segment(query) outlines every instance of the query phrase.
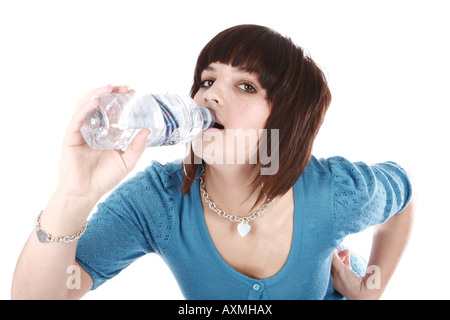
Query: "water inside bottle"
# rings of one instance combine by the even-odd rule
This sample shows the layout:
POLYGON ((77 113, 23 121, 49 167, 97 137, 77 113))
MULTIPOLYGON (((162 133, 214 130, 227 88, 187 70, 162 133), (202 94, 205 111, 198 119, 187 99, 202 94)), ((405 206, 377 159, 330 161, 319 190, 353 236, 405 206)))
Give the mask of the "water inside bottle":
POLYGON ((211 110, 198 107, 192 99, 171 94, 159 95, 145 95, 138 98, 133 95, 133 103, 129 103, 130 99, 129 95, 112 94, 107 97, 103 105, 112 106, 118 100, 123 100, 123 105, 128 104, 134 108, 125 107, 117 111, 113 108, 104 111, 99 108, 88 116, 81 130, 82 135, 91 147, 98 150, 115 149, 125 149, 140 130, 145 128, 152 129, 147 141, 147 147, 152 147, 172 145, 189 141, 202 131, 214 125, 215 116, 211 110))

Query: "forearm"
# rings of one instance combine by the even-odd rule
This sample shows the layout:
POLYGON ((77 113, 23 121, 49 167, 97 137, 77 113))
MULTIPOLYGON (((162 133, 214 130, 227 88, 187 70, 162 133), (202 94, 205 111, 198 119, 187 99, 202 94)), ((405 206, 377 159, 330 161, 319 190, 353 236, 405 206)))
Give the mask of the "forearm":
MULTIPOLYGON (((34 230, 33 230, 24 247, 18 261, 13 279, 11 295, 13 299, 65 299, 81 297, 89 288, 86 287, 87 279, 82 280, 85 284, 81 290, 73 290, 67 285, 67 281, 70 277, 73 266, 77 266, 75 260, 77 241, 68 243, 41 243, 38 239, 34 230)), ((47 205, 41 218, 41 227, 55 236, 64 235, 71 235, 80 230, 87 216, 92 208, 92 204, 80 201, 74 202, 60 196, 55 193, 47 205)))
POLYGON ((380 298, 393 274, 406 248, 412 230, 414 214, 414 206, 412 200, 407 207, 402 211, 383 224, 376 226, 374 232, 371 252, 368 264, 368 271, 363 280, 363 284, 366 288, 371 298, 380 298))

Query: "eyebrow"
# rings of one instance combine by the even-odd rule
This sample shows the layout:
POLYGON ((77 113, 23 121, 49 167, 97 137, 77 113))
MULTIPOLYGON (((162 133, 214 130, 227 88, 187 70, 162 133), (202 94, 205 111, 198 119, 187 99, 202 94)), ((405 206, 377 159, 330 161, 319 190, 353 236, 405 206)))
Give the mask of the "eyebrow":
MULTIPOLYGON (((258 73, 255 72, 251 72, 246 69, 247 68, 239 67, 232 67, 234 68, 239 72, 243 73, 256 74, 258 73)), ((217 70, 212 66, 210 65, 203 70, 205 71, 209 71, 213 72, 217 70)))
MULTIPOLYGON (((253 84, 257 90, 264 89, 265 89, 260 82, 257 72, 251 72, 242 67, 232 67, 237 71, 241 73, 244 73, 249 74, 252 79, 248 79, 253 82, 253 84)), ((207 72, 216 72, 216 69, 212 66, 210 65, 204 69, 201 74, 206 71, 207 72)))

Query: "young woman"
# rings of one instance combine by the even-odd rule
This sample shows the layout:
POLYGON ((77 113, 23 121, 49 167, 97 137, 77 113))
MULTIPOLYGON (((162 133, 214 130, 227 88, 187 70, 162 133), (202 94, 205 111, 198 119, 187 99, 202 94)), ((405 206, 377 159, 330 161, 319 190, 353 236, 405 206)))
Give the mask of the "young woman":
POLYGON ((304 52, 289 39, 268 28, 254 25, 241 25, 223 31, 210 41, 201 52, 197 62, 191 94, 197 104, 213 109, 220 126, 206 130, 192 142, 191 153, 182 163, 154 164, 119 186, 98 208, 85 229, 85 220, 102 195, 114 188, 134 167, 144 150, 149 130, 142 130, 126 151, 97 151, 89 148, 79 133, 83 120, 97 105, 99 96, 110 92, 127 93, 129 88, 107 86, 92 91, 81 100, 66 133, 61 156, 59 185, 39 217, 37 231, 31 234, 18 261, 13 281, 12 296, 16 298, 78 298, 116 275, 136 259, 151 252, 161 255, 172 271, 186 299, 340 299, 371 299, 380 297, 394 271, 407 242, 412 220, 411 186, 405 171, 393 162, 370 165, 350 162, 342 157, 319 159, 311 155, 313 143, 331 100, 331 95, 322 72, 304 52), (360 231, 376 224, 369 264, 347 250, 337 250, 346 235, 360 231), (80 283, 74 288, 68 285, 66 269, 71 266, 81 271, 80 283), (73 235, 68 242, 47 241, 49 234, 55 237, 73 235))

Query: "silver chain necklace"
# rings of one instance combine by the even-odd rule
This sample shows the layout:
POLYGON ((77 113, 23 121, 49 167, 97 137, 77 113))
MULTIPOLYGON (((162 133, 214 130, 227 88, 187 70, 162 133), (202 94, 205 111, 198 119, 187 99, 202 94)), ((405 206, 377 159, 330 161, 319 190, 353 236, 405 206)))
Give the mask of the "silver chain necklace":
POLYGON ((236 227, 241 237, 247 236, 251 230, 251 226, 247 223, 257 218, 262 214, 267 211, 270 206, 274 201, 276 199, 268 199, 264 205, 257 211, 248 216, 244 217, 240 217, 226 213, 224 210, 219 209, 215 203, 211 200, 210 196, 206 190, 204 180, 204 171, 202 171, 199 177, 200 181, 200 189, 202 193, 202 197, 209 206, 209 208, 216 212, 220 216, 226 218, 233 222, 240 222, 240 224, 236 227))

